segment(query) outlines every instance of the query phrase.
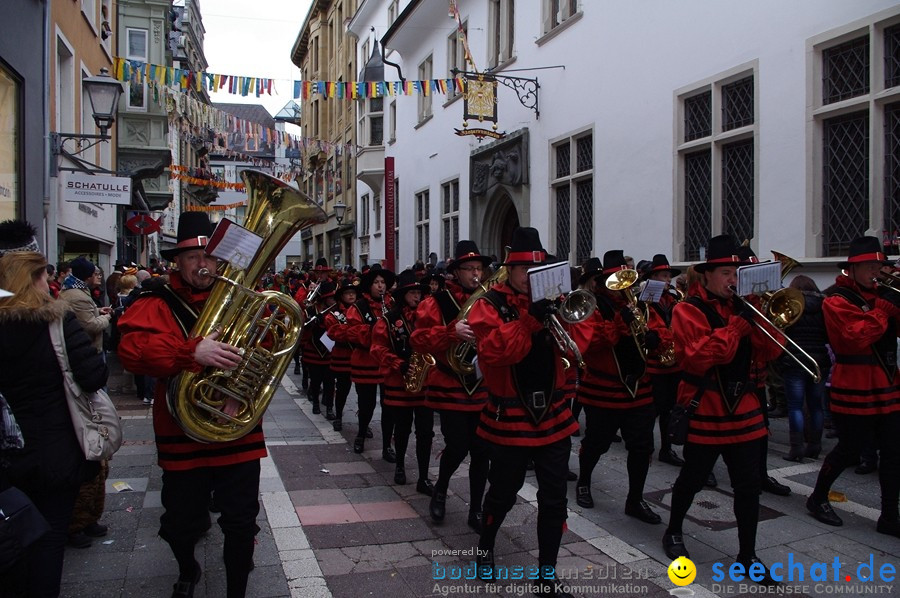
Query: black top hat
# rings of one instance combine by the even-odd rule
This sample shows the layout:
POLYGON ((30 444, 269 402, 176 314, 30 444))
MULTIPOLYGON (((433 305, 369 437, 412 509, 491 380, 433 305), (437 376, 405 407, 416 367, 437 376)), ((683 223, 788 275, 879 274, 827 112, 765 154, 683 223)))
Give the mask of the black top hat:
POLYGON ((316 260, 314 271, 319 272, 329 272, 332 270, 329 266, 326 258, 323 257, 316 260))
POLYGON ((760 263, 759 259, 756 255, 752 248, 746 245, 738 246, 737 254, 740 259, 747 264, 751 264, 760 263))
POLYGON ((623 250, 609 250, 604 255, 602 263, 603 263, 603 268, 601 273, 604 277, 610 275, 615 272, 628 269, 627 263, 624 254, 623 250))
POLYGON ((159 251, 160 255, 167 260, 172 260, 179 254, 185 251, 206 247, 214 229, 207 213, 190 211, 182 213, 179 219, 177 235, 177 242, 176 247, 159 251))
POLYGON ((540 240, 539 233, 536 229, 529 227, 518 227, 513 232, 509 255, 507 256, 506 261, 502 265, 507 266, 540 264, 547 261, 547 254, 542 245, 540 240))
POLYGON ((419 282, 426 286, 430 285, 430 281, 437 281, 440 289, 445 288, 446 279, 440 272, 432 271, 421 278, 419 282))
POLYGON ((415 271, 410 269, 406 269, 399 274, 397 278, 397 287, 392 294, 396 301, 401 301, 405 294, 410 291, 418 290, 425 294, 430 288, 425 284, 418 282, 415 271))
POLYGON ((8 220, 0 223, 0 257, 7 253, 20 252, 40 252, 39 247, 36 237, 36 229, 30 223, 20 220, 8 220))
POLYGON ((708 271, 720 266, 737 266, 746 265, 748 262, 741 258, 739 254, 739 249, 733 237, 729 234, 723 234, 711 238, 708 243, 707 252, 707 261, 694 266, 695 272, 702 273, 708 271))
POLYGON ((456 245, 454 254, 455 258, 446 265, 446 271, 451 272, 464 262, 469 261, 480 261, 484 267, 489 266, 492 261, 490 257, 481 255, 479 250, 475 242, 470 240, 459 240, 456 245))
POLYGON ((663 254, 655 254, 646 272, 646 277, 656 272, 669 271, 673 277, 677 276, 681 273, 681 269, 672 268, 669 264, 667 257, 663 254))
POLYGON ((341 280, 339 287, 336 289, 336 293, 338 296, 342 295, 345 291, 349 291, 351 290, 355 292, 359 292, 359 280, 355 279, 351 280, 346 278, 341 280))
POLYGON ((360 285, 363 292, 369 293, 376 277, 381 276, 384 278, 387 290, 391 288, 396 280, 396 276, 394 272, 383 268, 380 264, 373 264, 366 273, 361 276, 360 281, 360 285))
POLYGON ((336 289, 336 285, 330 281, 326 281, 319 284, 319 293, 314 300, 317 302, 325 298, 334 296, 336 289))
POLYGON ((580 286, 582 286, 593 277, 602 273, 602 264, 600 259, 596 257, 591 257, 581 266, 582 273, 578 281, 580 286))
POLYGON ((837 266, 842 269, 848 268, 850 265, 855 264, 874 261, 880 262, 884 265, 890 265, 891 263, 887 258, 883 251, 883 247, 879 239, 873 236, 858 237, 851 241, 848 254, 848 259, 837 266))

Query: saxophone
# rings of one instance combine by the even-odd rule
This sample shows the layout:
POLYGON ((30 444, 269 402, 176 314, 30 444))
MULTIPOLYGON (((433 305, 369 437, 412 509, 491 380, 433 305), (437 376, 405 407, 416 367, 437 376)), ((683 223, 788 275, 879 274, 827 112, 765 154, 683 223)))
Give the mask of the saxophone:
POLYGON ((409 362, 409 368, 407 372, 404 376, 404 384, 406 391, 413 394, 417 394, 421 392, 427 377, 428 370, 436 364, 435 358, 429 353, 424 353, 413 352, 410 357, 409 362))
POLYGON ((301 228, 326 221, 325 212, 305 195, 281 180, 261 172, 246 170, 241 174, 249 196, 244 227, 264 239, 246 269, 228 263, 219 273, 206 273, 215 279, 208 298, 189 336, 193 338, 207 336, 216 331, 222 332, 218 340, 239 347, 242 355, 240 364, 230 372, 209 366, 198 373, 186 371, 171 380, 167 397, 169 411, 187 436, 201 442, 224 442, 239 439, 252 431, 257 426, 290 362, 304 323, 304 313, 290 296, 277 291, 253 292, 253 287, 285 245, 301 228), (236 412, 226 414, 225 403, 229 398, 238 405, 236 412))

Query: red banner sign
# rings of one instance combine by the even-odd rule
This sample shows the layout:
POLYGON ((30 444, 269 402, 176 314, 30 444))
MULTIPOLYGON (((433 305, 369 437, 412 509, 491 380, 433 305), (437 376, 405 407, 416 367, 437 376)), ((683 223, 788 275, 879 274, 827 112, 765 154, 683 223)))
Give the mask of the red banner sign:
POLYGON ((137 235, 148 235, 161 230, 162 216, 158 221, 153 219, 148 213, 138 213, 127 220, 125 224, 130 231, 137 235))
POLYGON ((385 238, 385 260, 384 267, 396 272, 396 253, 397 249, 395 245, 395 205, 396 201, 395 188, 395 169, 393 157, 385 157, 384 205, 385 213, 385 226, 384 230, 385 238))

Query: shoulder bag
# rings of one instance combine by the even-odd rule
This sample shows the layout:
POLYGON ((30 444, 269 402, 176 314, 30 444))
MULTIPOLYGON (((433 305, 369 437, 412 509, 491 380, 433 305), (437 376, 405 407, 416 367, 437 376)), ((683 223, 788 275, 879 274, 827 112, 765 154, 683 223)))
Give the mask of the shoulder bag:
POLYGON ((50 325, 50 336, 63 376, 63 384, 70 413, 77 436, 87 461, 99 461, 108 459, 120 448, 122 441, 121 423, 115 407, 107 393, 102 389, 86 393, 77 383, 71 370, 66 350, 62 318, 50 325))

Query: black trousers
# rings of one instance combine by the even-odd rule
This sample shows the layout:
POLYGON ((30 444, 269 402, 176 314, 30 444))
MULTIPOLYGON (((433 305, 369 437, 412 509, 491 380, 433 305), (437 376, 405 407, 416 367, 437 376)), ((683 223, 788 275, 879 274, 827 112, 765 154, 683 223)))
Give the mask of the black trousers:
POLYGON ((493 550, 497 533, 506 515, 515 504, 518 492, 523 486, 529 461, 533 461, 538 487, 537 498, 538 506, 537 532, 539 548, 539 566, 544 567, 555 567, 567 512, 567 485, 568 459, 571 448, 571 439, 567 437, 549 445, 537 447, 520 447, 488 443, 491 456, 490 486, 484 500, 483 510, 482 531, 479 542, 479 548, 493 550))
POLYGON ((882 459, 879 468, 879 479, 882 497, 882 517, 891 520, 898 519, 898 498, 900 498, 900 440, 900 411, 887 415, 860 416, 832 413, 832 420, 838 432, 838 443, 826 457, 819 474, 813 494, 815 500, 824 501, 831 487, 844 469, 857 464, 861 453, 873 438, 882 459))
POLYGON ((428 467, 431 454, 432 442, 434 435, 434 413, 432 409, 422 406, 414 407, 393 407, 395 418, 395 431, 394 431, 397 468, 403 468, 405 464, 405 457, 414 421, 415 426, 416 448, 416 453, 418 469, 418 478, 423 480, 428 478, 428 467))
POLYGON ((208 467, 184 471, 163 471, 161 499, 165 511, 160 519, 160 537, 169 543, 179 565, 181 579, 192 579, 196 568, 194 545, 211 524, 208 508, 211 492, 215 493, 216 502, 221 510, 218 523, 224 534, 224 559, 226 572, 228 598, 237 598, 245 595, 248 577, 251 570, 255 536, 259 530, 256 520, 259 510, 259 492, 260 462, 258 459, 242 463, 217 467, 208 467))
POLYGON ((352 387, 351 376, 349 372, 336 372, 331 369, 335 382, 335 411, 337 419, 342 419, 344 409, 350 391, 352 387))
POLYGON ((667 533, 681 534, 684 519, 696 495, 703 487, 717 459, 721 455, 727 467, 734 496, 734 511, 738 527, 739 547, 739 557, 750 557, 755 555, 755 544, 759 513, 759 498, 761 481, 759 471, 760 447, 762 439, 734 444, 712 445, 697 444, 689 442, 684 445, 683 456, 685 462, 673 487, 671 514, 667 533))
POLYGON ((366 384, 356 383, 356 387, 359 408, 358 417, 359 428, 357 436, 364 437, 367 429, 373 418, 376 405, 376 396, 380 386, 381 420, 383 451, 391 446, 391 442, 394 432, 394 413, 393 408, 384 404, 384 384, 366 384))
POLYGON ((620 429, 627 452, 627 466, 629 482, 627 501, 634 502, 641 500, 652 454, 654 449, 653 430, 656 413, 653 403, 644 406, 628 409, 608 409, 588 405, 584 406, 586 425, 579 452, 579 476, 578 485, 589 485, 593 471, 602 455, 608 451, 615 435, 620 429))
POLYGON ((334 407, 335 385, 335 377, 328 365, 311 364, 307 364, 306 367, 309 371, 310 381, 307 395, 311 402, 315 403, 319 402, 321 392, 321 403, 327 407, 334 407))
POLYGON ((470 491, 469 508, 472 513, 480 511, 490 465, 489 448, 488 443, 478 436, 476 432, 480 418, 480 412, 440 410, 440 424, 445 443, 445 447, 440 457, 439 476, 435 486, 435 493, 446 493, 450 479, 468 454, 470 458, 469 475, 470 491))
POLYGON ((661 451, 666 452, 671 449, 671 445, 668 439, 668 429, 671 409, 675 404, 677 396, 677 391, 681 376, 680 372, 660 374, 651 376, 651 382, 655 408, 660 432, 661 444, 661 451))

